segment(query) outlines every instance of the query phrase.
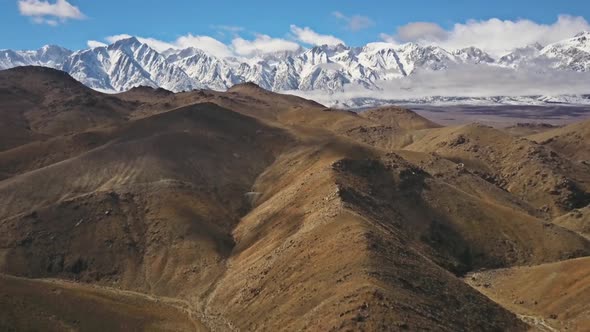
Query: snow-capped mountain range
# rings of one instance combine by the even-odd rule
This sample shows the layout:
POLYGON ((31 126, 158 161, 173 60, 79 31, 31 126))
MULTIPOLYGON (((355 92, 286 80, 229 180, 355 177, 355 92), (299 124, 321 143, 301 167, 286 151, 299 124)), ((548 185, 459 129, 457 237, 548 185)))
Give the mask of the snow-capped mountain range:
POLYGON ((47 66, 65 71, 75 78, 93 89, 116 92, 142 85, 180 91, 203 88, 223 90, 242 82, 253 82, 266 89, 276 91, 320 91, 331 93, 343 90, 349 85, 359 86, 369 90, 381 90, 383 82, 409 77, 420 71, 444 71, 453 66, 469 65, 502 67, 517 70, 523 67, 581 72, 590 72, 590 32, 583 32, 572 38, 545 46, 537 44, 523 47, 496 59, 480 49, 473 47, 456 50, 448 50, 435 46, 425 46, 413 43, 398 45, 386 43, 370 43, 363 47, 333 46, 319 46, 294 52, 286 52, 249 58, 218 58, 197 48, 171 49, 160 53, 133 37, 120 40, 110 45, 75 51, 71 51, 58 46, 46 46, 34 51, 0 50, 0 69, 29 65, 47 66))

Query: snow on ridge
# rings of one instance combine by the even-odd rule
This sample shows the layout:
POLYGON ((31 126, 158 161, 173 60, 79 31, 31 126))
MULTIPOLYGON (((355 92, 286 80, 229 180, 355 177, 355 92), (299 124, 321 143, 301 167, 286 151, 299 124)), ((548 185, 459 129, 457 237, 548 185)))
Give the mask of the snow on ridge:
MULTIPOLYGON (((383 42, 369 43, 362 47, 334 46, 321 46, 289 52, 281 52, 246 58, 219 58, 197 48, 175 49, 158 52, 134 37, 120 40, 112 44, 73 52, 55 45, 47 45, 36 51, 22 51, 0 50, 0 69, 29 65, 47 66, 65 71, 91 88, 106 91, 123 91, 138 85, 161 87, 175 92, 201 88, 224 90, 236 84, 251 81, 266 89, 276 91, 316 91, 330 94, 344 91, 351 86, 361 87, 367 91, 383 91, 385 99, 396 95, 396 91, 389 91, 386 83, 403 80, 430 72, 445 72, 465 68, 472 70, 471 75, 478 75, 489 68, 502 68, 519 72, 526 70, 537 72, 559 71, 581 73, 590 73, 590 32, 583 32, 573 37, 547 46, 531 45, 517 49, 496 60, 481 49, 470 47, 457 50, 448 50, 435 46, 424 46, 414 43, 399 45, 383 42)), ((586 98, 547 98, 542 102, 586 102, 586 98)))

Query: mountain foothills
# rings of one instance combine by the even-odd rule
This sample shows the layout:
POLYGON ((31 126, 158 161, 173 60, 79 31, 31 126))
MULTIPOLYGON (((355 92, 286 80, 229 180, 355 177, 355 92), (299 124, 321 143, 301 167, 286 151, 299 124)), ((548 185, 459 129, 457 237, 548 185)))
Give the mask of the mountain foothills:
MULTIPOLYGON (((0 72, 0 330, 41 330, 275 331, 406 330, 471 331, 584 330, 590 308, 589 239, 590 167, 587 140, 590 122, 557 128, 549 126, 531 131, 504 130, 478 125, 443 127, 404 108, 387 107, 356 113, 332 109, 306 99, 270 92, 252 83, 238 84, 225 91, 199 90, 176 93, 160 88, 137 87, 118 94, 106 94, 90 89, 62 71, 40 67, 19 67, 0 72)), ((209 79, 229 85, 225 78, 244 79, 225 71, 224 63, 193 50, 166 57, 131 38, 106 47, 72 53, 55 47, 18 55, 25 61, 44 61, 82 76, 90 83, 123 90, 128 79, 134 84, 164 85, 181 90, 202 72, 188 70, 190 62, 205 60, 220 70, 209 79)), ((328 61, 319 47, 288 58, 295 67, 303 57, 315 64, 328 61)), ((277 70, 302 85, 302 77, 277 60, 277 70)), ((395 51, 383 49, 370 54, 397 57, 395 51)), ((247 72, 263 64, 237 66, 247 72)), ((276 77, 256 72, 275 84, 276 77)), ((354 50, 339 48, 341 56, 354 50)))
POLYGON ((456 50, 448 50, 435 46, 423 46, 413 43, 398 46, 386 43, 370 43, 363 47, 333 46, 321 46, 290 52, 263 54, 246 58, 231 57, 219 58, 196 48, 174 49, 158 52, 146 44, 133 37, 120 40, 108 46, 91 48, 74 52, 57 46, 47 46, 35 51, 22 51, 0 50, 0 69, 29 65, 44 66, 62 70, 91 88, 106 91, 121 92, 137 86, 159 87, 175 92, 204 88, 216 90, 224 90, 238 83, 252 82, 269 91, 289 91, 293 90, 335 92, 349 86, 370 90, 382 90, 384 82, 410 76, 421 71, 440 71, 463 66, 480 66, 519 69, 531 69, 536 72, 552 69, 557 70, 583 72, 590 72, 590 32, 583 32, 570 39, 544 46, 538 44, 526 46, 496 59, 480 49, 473 47, 456 50))

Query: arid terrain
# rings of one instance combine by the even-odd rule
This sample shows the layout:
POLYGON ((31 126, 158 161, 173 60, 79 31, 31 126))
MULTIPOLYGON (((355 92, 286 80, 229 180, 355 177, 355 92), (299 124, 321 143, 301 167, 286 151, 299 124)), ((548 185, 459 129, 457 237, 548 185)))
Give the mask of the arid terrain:
POLYGON ((13 331, 423 331, 588 331, 590 324, 590 121, 561 126, 513 123, 499 128, 477 123, 446 126, 402 107, 385 107, 357 112, 327 108, 311 100, 269 92, 251 83, 239 84, 224 92, 204 90, 176 93, 142 86, 113 96, 91 90, 61 71, 39 67, 23 67, 0 71, 0 330, 13 331))

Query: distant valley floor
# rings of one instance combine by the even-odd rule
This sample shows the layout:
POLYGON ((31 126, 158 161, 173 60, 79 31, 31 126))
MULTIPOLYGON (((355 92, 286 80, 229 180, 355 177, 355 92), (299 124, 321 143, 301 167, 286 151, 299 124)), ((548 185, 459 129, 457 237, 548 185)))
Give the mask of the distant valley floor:
POLYGON ((452 125, 472 123, 475 122, 499 128, 512 126, 518 123, 542 123, 554 125, 564 125, 590 118, 590 105, 584 105, 575 106, 569 105, 542 106, 534 105, 461 105, 444 106, 432 105, 417 105, 402 105, 437 123, 444 125, 452 125))

